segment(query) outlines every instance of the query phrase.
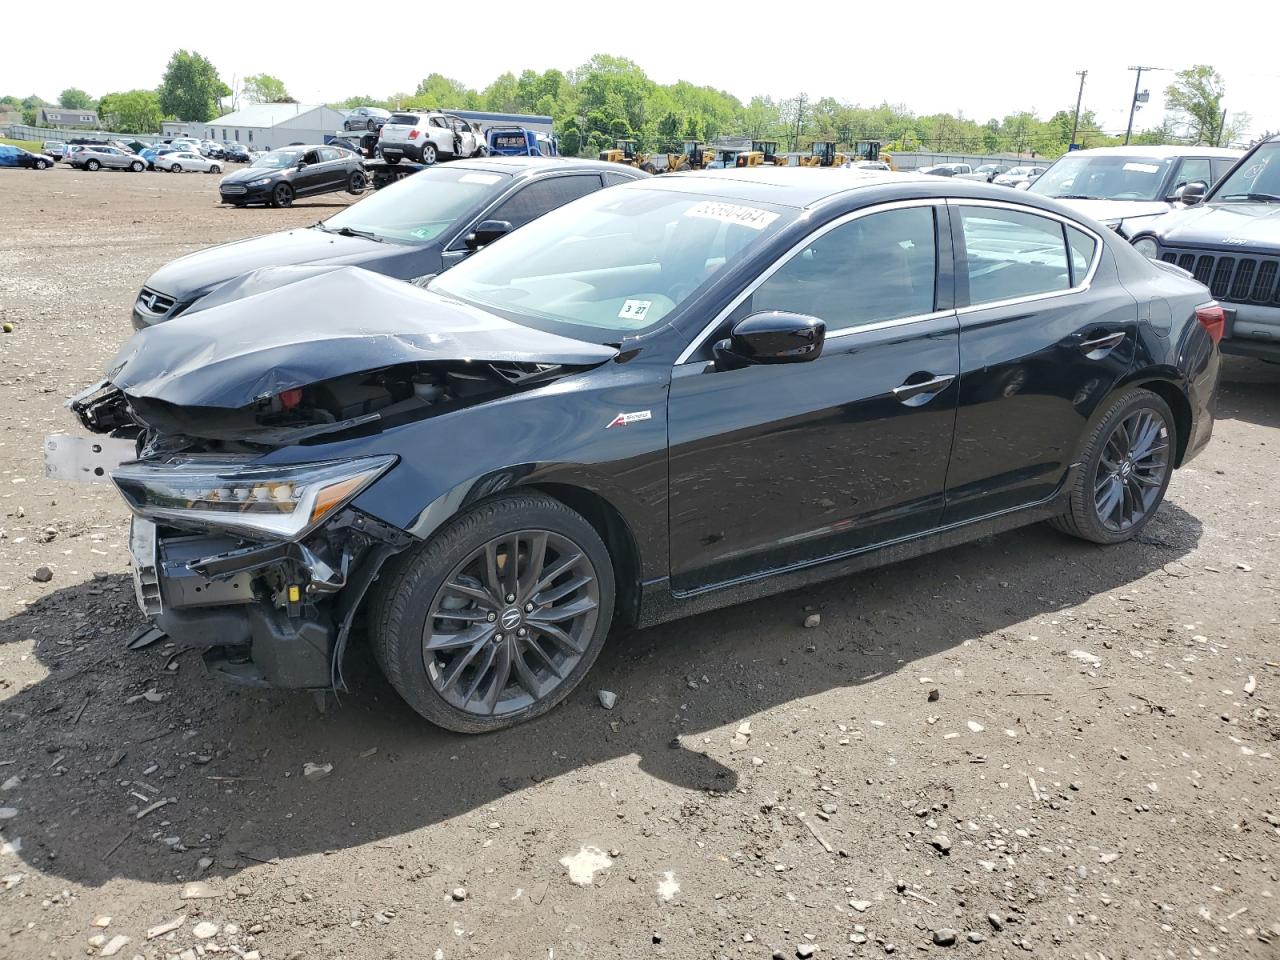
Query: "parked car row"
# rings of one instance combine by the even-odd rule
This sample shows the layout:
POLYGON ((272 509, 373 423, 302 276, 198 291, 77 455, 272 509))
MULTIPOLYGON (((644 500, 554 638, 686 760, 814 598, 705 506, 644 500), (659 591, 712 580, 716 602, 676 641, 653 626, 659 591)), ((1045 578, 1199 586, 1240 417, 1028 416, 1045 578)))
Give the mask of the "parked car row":
MULTIPOLYGON (((55 455, 108 472, 135 517, 129 540, 143 613, 180 643, 201 649, 210 674, 257 685, 323 689, 340 682, 353 622, 362 615, 374 657, 400 696, 431 722, 462 733, 501 730, 549 711, 581 682, 610 634, 792 588, 1042 520, 1084 541, 1114 545, 1139 535, 1158 509, 1174 470, 1200 454, 1211 437, 1224 311, 1178 266, 1145 258, 1116 231, 1050 197, 965 180, 862 170, 821 174, 770 167, 649 176, 613 163, 523 157, 462 159, 406 177, 315 226, 214 248, 173 262, 150 277, 133 310, 138 333, 71 406, 94 437, 56 439, 55 455)), ((1269 158, 1263 158, 1227 196, 1276 198, 1269 158)))

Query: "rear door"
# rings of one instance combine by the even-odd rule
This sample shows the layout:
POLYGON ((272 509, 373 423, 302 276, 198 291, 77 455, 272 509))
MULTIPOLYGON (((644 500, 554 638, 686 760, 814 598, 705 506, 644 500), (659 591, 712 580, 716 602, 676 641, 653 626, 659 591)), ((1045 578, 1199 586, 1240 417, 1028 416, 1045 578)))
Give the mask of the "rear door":
POLYGON ((937 201, 915 201, 858 211, 821 228, 766 270, 704 338, 674 366, 668 408, 670 456, 669 516, 672 584, 681 593, 760 574, 821 562, 927 531, 940 523, 956 408, 958 363, 957 319, 952 308, 951 259, 946 207, 937 201), (826 343, 819 358, 801 363, 718 368, 710 346, 743 317, 774 309, 818 317, 827 325, 826 343))
POLYGON ((1054 496, 1079 451, 1086 422, 1135 361, 1137 302, 1116 280, 1113 265, 1103 255, 1102 238, 1066 218, 1020 205, 990 201, 950 200, 953 240, 957 254, 956 291, 960 330, 960 377, 955 442, 947 485, 945 524, 965 521, 1044 501, 1054 496))
POLYGON ((325 189, 326 172, 318 149, 312 149, 305 152, 302 159, 306 166, 302 169, 295 172, 292 182, 296 194, 301 196, 325 189))
POLYGON ((348 173, 347 166, 343 159, 343 152, 333 147, 326 146, 319 149, 321 164, 324 176, 321 182, 324 190, 336 190, 341 189, 345 186, 348 173))

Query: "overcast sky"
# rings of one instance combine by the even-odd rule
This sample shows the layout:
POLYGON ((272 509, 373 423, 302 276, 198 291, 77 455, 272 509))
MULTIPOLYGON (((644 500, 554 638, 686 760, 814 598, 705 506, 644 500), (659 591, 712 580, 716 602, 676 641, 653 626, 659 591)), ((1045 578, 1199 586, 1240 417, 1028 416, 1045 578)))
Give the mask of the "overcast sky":
MULTIPOLYGON (((1223 33, 1204 4, 1170 0, 1158 5, 1097 0, 1047 3, 817 2, 580 3, 511 2, 388 4, 302 0, 269 4, 217 3, 114 4, 66 0, 53 16, 41 4, 13 3, 4 15, 8 41, 0 58, 0 92, 56 98, 62 87, 79 86, 92 94, 157 85, 170 54, 179 47, 197 50, 215 63, 225 81, 265 71, 282 79, 293 96, 304 102, 333 101, 361 93, 379 97, 413 89, 422 77, 435 70, 481 89, 504 70, 573 68, 598 52, 630 57, 659 83, 681 79, 725 89, 745 102, 758 93, 786 99, 801 91, 864 105, 901 102, 917 113, 947 111, 980 121, 1025 109, 1047 115, 1074 104, 1078 70, 1088 69, 1084 106, 1095 111, 1105 132, 1123 131, 1133 88, 1132 64, 1177 69, 1201 62, 1215 66, 1225 78, 1228 109, 1252 114, 1252 133, 1280 129, 1280 64, 1274 54, 1280 16, 1272 0, 1248 0, 1253 28, 1223 33)), ((1152 96, 1134 126, 1157 125, 1163 113, 1163 90, 1172 73, 1143 75, 1152 96)))

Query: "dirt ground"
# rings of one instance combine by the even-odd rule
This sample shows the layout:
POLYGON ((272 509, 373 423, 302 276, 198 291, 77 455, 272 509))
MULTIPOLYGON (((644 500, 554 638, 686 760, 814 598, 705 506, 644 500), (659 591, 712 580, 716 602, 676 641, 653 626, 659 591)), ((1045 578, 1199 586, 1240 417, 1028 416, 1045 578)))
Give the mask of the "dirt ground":
POLYGON ((352 690, 322 714, 308 695, 234 690, 204 678, 198 658, 162 644, 131 653, 123 643, 141 622, 128 573, 125 508, 111 488, 63 486, 42 480, 41 437, 74 426, 62 400, 98 377, 128 330, 128 307, 148 273, 173 257, 213 243, 313 222, 350 198, 320 198, 284 211, 220 208, 214 176, 75 172, 63 166, 44 173, 0 170, 0 318, 16 327, 0 344, 0 958, 193 957, 215 953, 253 958, 749 958, 959 954, 993 957, 1280 957, 1280 606, 1280 367, 1227 361, 1216 435, 1206 454, 1175 475, 1166 505, 1136 543, 1101 550, 1035 527, 822 586, 614 639, 583 688, 549 716, 508 733, 472 739, 435 730, 405 707, 358 648, 352 690), (333 764, 329 776, 304 778, 305 763, 333 764), (597 702, 600 688, 620 695, 612 712, 597 702))

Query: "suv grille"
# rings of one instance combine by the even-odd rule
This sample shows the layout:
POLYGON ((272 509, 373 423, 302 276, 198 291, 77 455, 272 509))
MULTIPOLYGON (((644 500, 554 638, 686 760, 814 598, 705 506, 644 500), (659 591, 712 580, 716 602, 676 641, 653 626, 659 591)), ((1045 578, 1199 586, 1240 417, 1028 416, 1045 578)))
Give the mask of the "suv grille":
POLYGON ((174 298, 144 287, 139 294, 136 305, 139 311, 150 316, 161 317, 165 316, 173 309, 176 302, 174 298))
POLYGON ((1280 257, 1267 258, 1225 255, 1207 251, 1183 251, 1166 249, 1161 252, 1161 259, 1191 272, 1196 280, 1208 286, 1215 298, 1226 302, 1249 303, 1280 307, 1280 257))

